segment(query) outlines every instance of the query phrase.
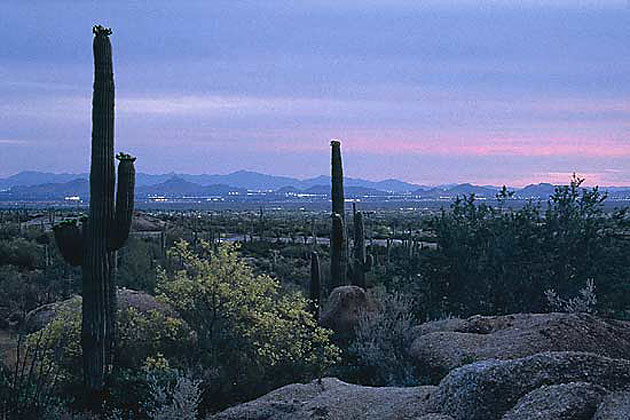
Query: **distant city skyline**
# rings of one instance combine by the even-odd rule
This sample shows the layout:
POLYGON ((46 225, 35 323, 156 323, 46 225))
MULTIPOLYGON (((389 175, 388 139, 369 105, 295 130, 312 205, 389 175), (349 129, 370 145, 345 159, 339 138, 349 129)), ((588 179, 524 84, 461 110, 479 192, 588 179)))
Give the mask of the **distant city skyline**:
POLYGON ((87 172, 89 164, 92 71, 91 26, 97 23, 112 27, 116 87, 116 148, 138 156, 137 170, 148 173, 174 172, 224 174, 242 169, 303 179, 329 173, 331 138, 341 138, 346 176, 376 181, 391 178, 424 185, 463 183, 520 186, 540 182, 567 183, 574 171, 587 179, 587 184, 630 186, 630 4, 626 1, 482 1, 342 0, 203 1, 169 2, 164 0, 95 2, 5 0, 1 4, 0 97, 0 178, 25 170, 60 172, 87 172))

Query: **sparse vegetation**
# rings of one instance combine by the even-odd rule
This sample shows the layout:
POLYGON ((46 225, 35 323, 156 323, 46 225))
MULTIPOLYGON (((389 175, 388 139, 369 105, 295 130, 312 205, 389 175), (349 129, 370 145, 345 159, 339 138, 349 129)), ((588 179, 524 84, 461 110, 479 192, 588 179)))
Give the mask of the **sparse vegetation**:
POLYGON ((558 296, 558 294, 552 289, 545 290, 545 295, 548 301, 550 307, 553 311, 575 313, 596 313, 597 296, 593 279, 587 279, 585 287, 579 290, 578 296, 566 300, 558 296))
POLYGON ((356 374, 360 383, 376 386, 416 386, 420 381, 417 370, 411 361, 408 352, 413 340, 411 328, 418 323, 413 313, 413 303, 411 298, 399 292, 388 293, 381 289, 375 289, 372 293, 372 299, 379 303, 379 310, 372 312, 363 312, 360 316, 355 338, 349 348, 350 353, 356 358, 357 370, 356 374))
MULTIPOLYGON (((116 365, 107 382, 111 388, 108 410, 119 409, 118 416, 150 416, 146 404, 151 400, 146 366, 164 363, 172 370, 188 371, 201 390, 199 408, 200 414, 254 397, 280 385, 323 375, 335 360, 342 361, 331 370, 341 377, 372 385, 410 385, 424 381, 407 356, 410 337, 406 335, 411 325, 447 314, 454 316, 523 312, 566 311, 596 312, 623 318, 627 304, 628 245, 624 235, 629 224, 625 209, 606 212, 601 208, 605 198, 597 189, 583 189, 578 178, 566 187, 559 187, 547 203, 531 203, 521 208, 492 207, 467 196, 455 201, 450 209, 437 214, 416 214, 404 220, 397 212, 368 212, 364 213, 366 253, 374 257, 374 265, 366 277, 366 285, 381 310, 362 314, 355 339, 341 343, 342 360, 329 340, 329 332, 317 327, 309 297, 313 296, 310 263, 315 249, 324 268, 330 260, 323 213, 265 211, 266 230, 277 222, 280 238, 288 238, 286 230, 307 231, 313 219, 320 220, 317 246, 310 237, 297 242, 264 235, 252 237, 236 233, 254 212, 148 212, 138 215, 165 223, 162 234, 133 233, 127 248, 119 254, 118 283, 153 294, 173 308, 178 317, 129 309, 118 313, 116 365), (373 242, 378 231, 382 242, 373 242)), ((3 317, 6 326, 17 326, 26 313, 42 304, 66 299, 78 291, 79 273, 63 263, 61 255, 51 246, 46 257, 41 228, 37 223, 0 243, 5 256, 0 270, 3 287, 3 317)), ((53 387, 64 395, 74 395, 80 384, 80 315, 61 314, 44 329, 50 337, 63 338, 63 355, 58 351, 54 359, 60 373, 53 387)), ((331 286, 328 270, 320 270, 321 289, 331 286)), ((175 384, 171 375, 161 388, 168 394, 175 384)), ((74 405, 72 398, 61 404, 74 405)), ((319 299, 325 306, 326 294, 319 299)))

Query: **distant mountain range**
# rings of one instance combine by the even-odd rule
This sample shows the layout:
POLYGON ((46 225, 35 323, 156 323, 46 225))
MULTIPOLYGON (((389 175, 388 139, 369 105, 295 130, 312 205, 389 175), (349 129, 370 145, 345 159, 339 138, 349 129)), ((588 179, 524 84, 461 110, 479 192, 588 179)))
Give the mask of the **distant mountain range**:
MULTIPOLYGON (((198 175, 169 173, 157 175, 138 173, 136 179, 136 198, 141 199, 153 197, 205 197, 244 196, 265 194, 271 197, 283 198, 304 195, 326 197, 330 192, 330 176, 321 176, 304 180, 289 177, 275 176, 248 171, 238 171, 225 175, 198 175)), ((56 200, 77 195, 83 199, 89 196, 89 183, 87 174, 59 174, 31 171, 26 171, 0 180, 0 200, 56 200)), ((435 187, 423 186, 392 179, 380 181, 371 181, 355 178, 344 178, 344 184, 346 197, 394 197, 422 199, 446 199, 464 195, 474 194, 480 198, 493 199, 501 188, 493 186, 478 186, 468 183, 435 187)), ((547 199, 554 191, 555 185, 547 183, 540 183, 513 190, 515 198, 526 199, 547 199)), ((623 199, 630 198, 630 187, 603 187, 602 190, 607 190, 611 198, 623 199)))
MULTIPOLYGON (((241 188, 249 190, 277 190, 284 187, 292 187, 302 190, 321 185, 330 185, 330 176, 321 176, 304 180, 289 177, 269 175, 250 171, 243 170, 224 175, 217 175, 205 174, 197 175, 173 173, 161 174, 152 174, 138 173, 136 177, 136 186, 141 187, 161 184, 173 178, 179 178, 202 186, 215 185, 227 185, 237 188, 241 188)), ((0 191, 17 186, 31 186, 54 183, 64 183, 78 179, 89 179, 89 175, 85 173, 77 174, 60 174, 32 171, 25 171, 0 180, 0 191)), ((366 180, 345 177, 344 181, 346 186, 369 188, 383 191, 402 192, 408 192, 420 189, 429 189, 430 187, 423 186, 392 179, 375 182, 366 180)))

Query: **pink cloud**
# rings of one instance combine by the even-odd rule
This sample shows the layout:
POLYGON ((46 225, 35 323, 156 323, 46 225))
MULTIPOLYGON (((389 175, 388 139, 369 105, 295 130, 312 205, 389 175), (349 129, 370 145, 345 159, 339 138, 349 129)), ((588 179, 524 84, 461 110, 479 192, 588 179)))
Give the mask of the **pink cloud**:
POLYGON ((343 151, 352 153, 371 154, 394 156, 404 154, 446 155, 465 156, 505 156, 538 157, 564 156, 571 157, 604 157, 617 158, 630 157, 630 141, 613 134, 594 136, 562 134, 544 135, 511 135, 487 133, 461 133, 457 132, 441 133, 412 130, 363 130, 342 128, 322 130, 314 128, 300 129, 252 129, 242 128, 234 129, 208 128, 210 129, 179 130, 183 141, 190 145, 214 145, 228 148, 286 152, 320 152, 327 149, 330 138, 341 138, 343 151))
POLYGON ((440 134, 416 132, 394 132, 377 134, 369 133, 348 133, 343 143, 345 150, 357 152, 385 154, 418 153, 442 155, 477 156, 505 155, 530 157, 545 156, 578 156, 601 157, 630 157, 630 139, 626 140, 614 136, 588 137, 568 136, 543 136, 539 137, 518 135, 508 136, 495 136, 491 134, 440 134))

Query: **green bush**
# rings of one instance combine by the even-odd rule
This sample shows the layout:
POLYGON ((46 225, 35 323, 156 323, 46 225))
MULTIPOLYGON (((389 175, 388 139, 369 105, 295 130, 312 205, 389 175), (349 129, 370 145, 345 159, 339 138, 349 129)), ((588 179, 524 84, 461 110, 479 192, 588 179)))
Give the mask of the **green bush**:
POLYGON ((20 237, 7 240, 0 240, 0 265, 5 265, 9 264, 17 266, 31 269, 41 265, 41 261, 43 252, 40 247, 34 242, 20 237))
MULTIPOLYGON (((183 320, 156 310, 141 312, 131 307, 117 312, 117 335, 115 353, 116 367, 108 379, 110 397, 107 404, 136 413, 143 413, 142 402, 147 398, 148 388, 144 368, 151 360, 160 359, 168 360, 177 366, 185 363, 188 348, 194 344, 194 336, 183 320)), ((43 358, 47 363, 55 366, 56 382, 55 391, 72 405, 76 402, 76 398, 82 395, 82 353, 80 344, 81 322, 80 299, 77 298, 67 306, 67 310, 62 311, 42 330, 28 336, 27 343, 33 347, 40 336, 45 337, 43 358)))
POLYGON ((255 275, 251 267, 238 257, 238 245, 225 243, 216 248, 202 241, 199 253, 193 252, 186 242, 180 241, 169 251, 170 261, 175 262, 169 271, 161 270, 158 275, 158 289, 161 298, 175 309, 195 332, 198 340, 194 355, 199 365, 206 369, 205 405, 215 408, 238 401, 249 399, 287 383, 311 378, 322 372, 338 358, 338 349, 329 341, 331 332, 318 326, 308 308, 308 301, 299 293, 282 291, 278 281, 266 275, 255 275))
POLYGON ((157 265, 163 263, 161 260, 161 250, 158 242, 131 236, 127 241, 126 246, 119 251, 118 284, 119 286, 137 290, 142 290, 150 293, 154 292, 156 284, 156 269, 157 265))
MULTIPOLYGON (((436 232, 438 249, 424 254, 420 271, 421 276, 413 287, 417 290, 423 313, 432 316, 447 313, 460 315, 481 314, 502 314, 520 312, 546 312, 548 308, 544 290, 552 289, 561 295, 575 295, 588 279, 593 279, 598 289, 597 311, 608 316, 622 316, 630 294, 627 280, 630 276, 630 244, 622 235, 630 226, 630 215, 627 208, 608 214, 602 210, 606 196, 596 188, 589 189, 581 187, 583 180, 575 177, 569 185, 557 187, 545 207, 531 202, 520 209, 498 208, 476 203, 474 196, 459 198, 455 201, 450 212, 444 212, 433 220, 433 228, 436 232)), ((506 196, 499 197, 501 205, 506 196)))

